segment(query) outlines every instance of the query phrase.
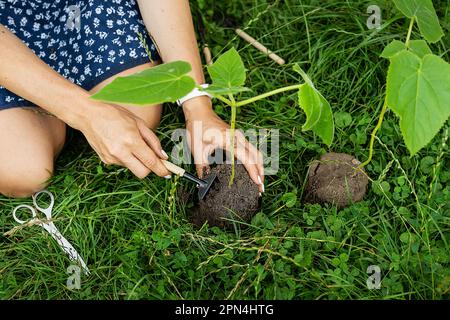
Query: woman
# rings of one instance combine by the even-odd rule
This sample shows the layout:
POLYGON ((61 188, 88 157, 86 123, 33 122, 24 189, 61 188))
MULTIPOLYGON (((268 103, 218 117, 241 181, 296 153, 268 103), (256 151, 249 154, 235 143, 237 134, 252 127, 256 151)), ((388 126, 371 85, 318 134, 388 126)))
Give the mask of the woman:
MULTIPOLYGON (((199 84, 204 84, 204 79, 188 1, 184 0, 115 0, 111 1, 93 0, 76 1, 64 0, 33 0, 29 1, 3 0, 0 4, 0 87, 0 193, 12 197, 26 197, 43 188, 53 172, 55 159, 64 145, 66 125, 81 131, 104 163, 125 166, 141 179, 152 172, 162 177, 170 175, 160 160, 168 158, 152 130, 157 127, 161 116, 161 106, 140 107, 125 105, 113 105, 91 100, 90 96, 118 76, 123 76, 150 68, 158 62, 150 63, 144 48, 139 42, 137 31, 144 35, 154 61, 159 59, 155 44, 147 36, 146 27, 151 33, 159 50, 160 59, 164 62, 183 60, 192 64, 191 77, 199 84), (77 21, 68 13, 78 8, 81 15, 77 21)), ((207 165, 207 154, 214 147, 230 148, 226 145, 216 146, 210 138, 204 137, 203 132, 213 129, 224 135, 229 126, 215 114, 209 97, 198 96, 184 102, 183 108, 193 156, 199 176, 207 165), (193 131, 193 123, 201 121, 202 132, 193 131)), ((260 153, 239 134, 238 145, 243 146, 236 154, 246 167, 252 180, 263 190, 263 168, 260 153)))

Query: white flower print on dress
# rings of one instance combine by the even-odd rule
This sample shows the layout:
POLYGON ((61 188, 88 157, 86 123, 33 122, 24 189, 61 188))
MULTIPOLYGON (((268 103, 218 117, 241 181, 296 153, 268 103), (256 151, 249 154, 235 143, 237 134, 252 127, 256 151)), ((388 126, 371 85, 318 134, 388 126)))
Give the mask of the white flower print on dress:
MULTIPOLYGON (((148 62, 149 58, 137 35, 137 32, 146 36, 146 42, 152 53, 152 60, 157 60, 159 57, 155 46, 149 36, 142 21, 136 1, 132 0, 79 0, 75 1, 61 0, 0 0, 0 24, 4 25, 20 38, 37 56, 67 79, 88 90, 104 80, 128 68, 148 62), (78 4, 81 12, 81 31, 71 30, 66 27, 68 16, 68 5, 78 4)), ((21 106, 32 106, 32 104, 0 86, 0 109, 21 106)))
POLYGON ((86 65, 84 69, 84 73, 87 77, 88 75, 91 76, 92 74, 92 72, 90 68, 90 65, 86 65))
POLYGON ((98 28, 99 25, 100 27, 100 20, 96 17, 95 19, 94 17, 94 21, 93 24, 94 28, 98 28))
POLYGON ((40 24, 38 22, 34 22, 33 27, 33 31, 36 32, 40 31, 40 24))
POLYGON ((103 5, 98 6, 95 10, 95 13, 99 15, 101 14, 104 9, 103 5))
POLYGON ((20 21, 20 26, 23 27, 27 24, 27 20, 28 21, 26 17, 23 17, 20 21))
POLYGON ((80 55, 78 55, 75 59, 76 62, 80 64, 82 63, 82 56, 80 55))

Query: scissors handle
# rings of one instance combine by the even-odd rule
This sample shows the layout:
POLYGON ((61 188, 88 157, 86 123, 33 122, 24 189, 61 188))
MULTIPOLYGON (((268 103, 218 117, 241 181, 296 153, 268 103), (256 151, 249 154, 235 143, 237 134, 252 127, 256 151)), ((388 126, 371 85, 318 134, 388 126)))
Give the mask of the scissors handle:
POLYGON ((46 190, 43 190, 37 193, 32 196, 34 205, 36 209, 45 214, 48 220, 50 220, 52 216, 52 212, 55 200, 53 195, 50 191, 46 190), (50 203, 48 207, 47 208, 43 208, 38 205, 38 199, 40 195, 41 195, 44 194, 48 195, 50 199, 50 203))
POLYGON ((25 224, 27 221, 22 220, 17 217, 17 213, 19 210, 26 209, 31 212, 32 218, 36 218, 36 213, 35 209, 31 206, 24 204, 22 205, 20 205, 14 208, 13 213, 13 217, 17 223, 21 224, 25 224))

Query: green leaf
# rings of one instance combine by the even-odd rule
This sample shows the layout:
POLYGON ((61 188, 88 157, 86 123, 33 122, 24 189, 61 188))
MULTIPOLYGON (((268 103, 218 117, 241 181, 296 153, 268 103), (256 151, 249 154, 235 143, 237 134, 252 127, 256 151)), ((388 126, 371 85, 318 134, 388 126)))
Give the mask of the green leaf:
POLYGON ((231 94, 249 90, 245 88, 240 89, 245 84, 246 76, 246 70, 239 54, 235 48, 232 48, 219 57, 212 65, 207 67, 208 72, 212 80, 212 85, 205 89, 206 92, 220 94, 231 94))
POLYGON ((293 70, 301 74, 306 83, 300 86, 298 94, 299 102, 300 107, 303 109, 307 117, 307 120, 303 126, 303 131, 311 130, 319 136, 328 147, 332 144, 334 135, 334 126, 333 117, 330 105, 328 102, 314 86, 311 80, 301 68, 296 63, 293 70))
POLYGON ((389 182, 385 181, 382 181, 381 183, 378 181, 374 181, 372 184, 372 189, 377 195, 381 195, 380 196, 389 192, 391 188, 389 182))
POLYGON ((431 173, 432 173, 434 164, 435 164, 435 158, 434 158, 430 156, 425 156, 427 157, 422 158, 420 162, 420 169, 423 173, 427 175, 431 173))
POLYGON ((405 43, 397 40, 393 40, 388 46, 386 46, 381 55, 381 57, 389 59, 398 53, 403 51, 407 49, 418 56, 419 58, 423 58, 427 54, 432 54, 432 52, 428 45, 426 41, 422 40, 411 40, 409 43, 409 48, 406 47, 405 43))
POLYGON ((294 193, 286 193, 282 196, 281 200, 285 203, 286 207, 290 208, 294 207, 297 201, 297 195, 294 193))
POLYGON ((424 56, 428 54, 432 54, 432 52, 428 45, 426 41, 422 40, 411 40, 409 44, 409 49, 412 53, 416 54, 419 58, 423 58, 424 56))
POLYGON ((397 40, 395 40, 386 46, 381 55, 381 57, 388 59, 392 57, 399 52, 404 50, 406 49, 406 45, 402 42, 397 40))
POLYGON ((344 112, 338 112, 334 114, 335 123, 336 127, 345 128, 346 128, 351 125, 352 121, 352 117, 350 113, 344 112))
POLYGON ((441 128, 450 115, 450 65, 435 55, 427 54, 421 59, 416 55, 408 51, 404 50, 391 58, 391 64, 389 68, 387 79, 387 104, 400 118, 400 128, 406 145, 412 155, 416 154, 419 150, 429 143, 441 128))
POLYGON ((91 97, 92 99, 115 103, 123 103, 143 106, 148 105, 158 104, 166 102, 173 102, 186 95, 194 89, 195 83, 193 79, 187 75, 191 70, 190 64, 183 61, 176 61, 174 62, 166 63, 126 77, 119 77, 91 97))
POLYGON ((444 34, 439 22, 439 20, 433 5, 432 0, 393 0, 396 6, 403 14, 409 18, 413 18, 413 17, 417 20, 420 31, 426 40, 433 43, 439 41, 444 34))
POLYGON ((410 233, 409 232, 405 232, 400 235, 400 241, 404 243, 409 243, 411 238, 412 238, 410 233))
POLYGON ((314 88, 307 84, 304 84, 299 90, 299 101, 300 107, 306 112, 307 119, 303 126, 303 131, 311 130, 319 121, 321 117, 322 113, 323 106, 319 95, 314 88))
POLYGON ((312 121, 307 120, 306 125, 302 130, 311 130, 319 136, 328 147, 332 145, 334 134, 334 126, 333 117, 330 104, 328 102, 319 92, 307 84, 303 84, 299 90, 299 103, 301 108, 305 111, 307 118, 311 118, 312 121), (318 115, 317 121, 314 120, 318 115))

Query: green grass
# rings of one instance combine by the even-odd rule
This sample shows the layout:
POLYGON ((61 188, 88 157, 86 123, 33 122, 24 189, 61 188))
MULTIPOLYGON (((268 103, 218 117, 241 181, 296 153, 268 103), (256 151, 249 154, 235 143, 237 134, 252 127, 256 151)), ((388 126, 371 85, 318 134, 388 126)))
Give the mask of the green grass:
MULTIPOLYGON (((90 277, 82 277, 81 289, 73 292, 66 288, 66 269, 71 263, 50 236, 36 226, 19 229, 9 238, 2 235, 16 226, 11 214, 13 207, 25 201, 0 197, 0 297, 10 299, 342 299, 450 299, 450 157, 447 142, 449 121, 435 140, 418 155, 410 158, 401 137, 397 119, 393 113, 388 113, 375 146, 374 160, 367 168, 371 183, 364 201, 340 211, 331 206, 306 205, 301 201, 308 163, 327 151, 316 136, 300 131, 305 118, 293 94, 275 97, 239 110, 238 125, 243 128, 280 128, 280 169, 277 175, 268 177, 261 211, 247 228, 239 225, 231 232, 205 227, 198 231, 189 222, 189 208, 174 199, 185 182, 150 177, 142 181, 135 179, 126 169, 103 166, 86 144, 76 134, 57 162, 57 171, 49 189, 56 195, 55 224, 87 261, 92 273, 90 277), (382 286, 380 290, 368 290, 366 267, 377 264, 381 269, 382 286)), ((208 40, 215 56, 232 45, 239 49, 249 71, 249 86, 257 93, 298 82, 297 76, 290 68, 297 61, 330 102, 335 113, 337 129, 333 150, 353 154, 363 161, 367 155, 368 137, 375 124, 382 105, 387 62, 379 57, 383 47, 393 39, 405 40, 408 20, 397 17, 391 1, 379 1, 387 27, 376 32, 366 29, 366 7, 375 1, 346 1, 292 0, 280 1, 267 9, 269 1, 199 1, 207 20, 208 40), (288 61, 288 65, 280 67, 235 36, 232 29, 222 27, 225 12, 235 17, 240 26, 248 26, 247 31, 288 61)), ((170 137, 171 130, 183 127, 182 113, 176 106, 167 106, 159 133, 166 150, 173 146, 170 137)), ((433 48, 448 61, 450 57, 450 1, 434 1, 447 36, 433 48)), ((229 120, 229 111, 218 105, 217 113, 229 120)))

